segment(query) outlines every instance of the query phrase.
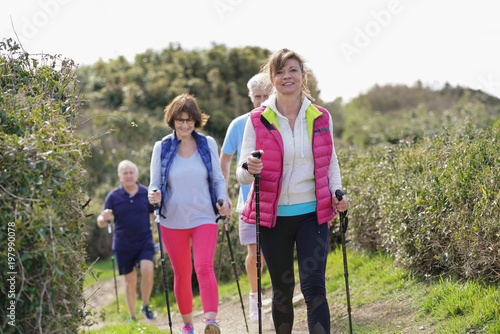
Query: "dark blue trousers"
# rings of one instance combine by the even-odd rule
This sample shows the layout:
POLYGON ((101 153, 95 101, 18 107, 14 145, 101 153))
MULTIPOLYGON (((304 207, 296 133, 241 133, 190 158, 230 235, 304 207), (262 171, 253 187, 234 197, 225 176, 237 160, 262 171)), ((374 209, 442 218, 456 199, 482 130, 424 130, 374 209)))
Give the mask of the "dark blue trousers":
POLYGON ((294 318, 292 298, 295 284, 294 271, 294 248, 296 247, 301 290, 307 306, 307 312, 309 332, 317 334, 330 333, 330 314, 326 296, 325 283, 325 272, 328 250, 328 223, 318 225, 316 212, 297 216, 285 217, 278 216, 276 226, 272 228, 260 227, 261 248, 271 277, 273 292, 272 312, 276 333, 283 334, 291 334, 294 318))

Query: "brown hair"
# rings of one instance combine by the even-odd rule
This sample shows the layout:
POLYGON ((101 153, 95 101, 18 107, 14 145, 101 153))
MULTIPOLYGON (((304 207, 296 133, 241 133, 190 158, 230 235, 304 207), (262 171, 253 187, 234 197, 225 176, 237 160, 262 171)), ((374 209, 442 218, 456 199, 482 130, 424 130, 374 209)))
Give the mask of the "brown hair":
POLYGON ((179 117, 182 112, 186 112, 189 116, 189 117, 195 121, 195 128, 203 128, 210 116, 203 113, 201 111, 194 96, 187 94, 181 94, 174 98, 174 99, 164 110, 164 121, 166 125, 172 129, 175 129, 175 119, 179 117))
MULTIPOLYGON (((301 90, 301 97, 304 96, 308 98, 309 100, 314 101, 312 97, 309 89, 307 86, 307 78, 308 70, 306 70, 304 64, 304 60, 295 52, 285 48, 277 51, 269 56, 266 63, 262 68, 261 72, 267 73, 272 81, 277 72, 282 69, 285 65, 286 61, 290 59, 296 59, 299 63, 300 69, 302 73, 305 73, 304 79, 302 83, 301 90)), ((274 87, 273 92, 276 91, 274 87)))

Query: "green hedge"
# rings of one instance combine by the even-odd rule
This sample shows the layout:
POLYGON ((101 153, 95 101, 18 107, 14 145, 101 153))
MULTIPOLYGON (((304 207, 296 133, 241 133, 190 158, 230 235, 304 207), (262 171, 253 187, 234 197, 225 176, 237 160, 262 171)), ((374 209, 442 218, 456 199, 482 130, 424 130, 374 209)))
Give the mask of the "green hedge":
POLYGON ((83 319, 82 274, 86 269, 85 258, 85 232, 83 207, 86 199, 81 187, 86 175, 80 164, 89 148, 85 142, 75 137, 71 123, 81 102, 75 89, 74 65, 72 61, 48 55, 30 55, 10 40, 0 42, 0 64, 0 214, 3 229, 0 240, 1 271, 12 279, 8 284, 5 275, 0 285, 1 315, 1 332, 30 333, 76 333, 83 319), (7 262, 8 252, 12 261, 7 262))
MULTIPOLYGON (((416 273, 424 275, 450 274, 465 278, 498 279, 500 270, 500 157, 500 126, 496 125, 484 129, 474 126, 471 120, 466 118, 465 122, 446 127, 441 134, 416 142, 403 142, 383 148, 375 148, 365 153, 353 152, 341 156, 343 180, 352 200, 351 216, 352 226, 350 233, 354 242, 364 248, 385 250, 392 254, 396 260, 416 273)), ((466 112, 470 106, 465 106, 460 112, 466 112)))

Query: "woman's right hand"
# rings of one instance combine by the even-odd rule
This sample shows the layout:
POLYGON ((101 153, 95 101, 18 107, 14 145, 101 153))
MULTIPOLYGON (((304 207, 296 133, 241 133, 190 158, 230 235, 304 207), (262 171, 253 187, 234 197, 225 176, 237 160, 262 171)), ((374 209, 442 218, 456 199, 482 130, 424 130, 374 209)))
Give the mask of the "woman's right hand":
POLYGON ((253 175, 258 174, 260 174, 263 167, 262 160, 258 158, 251 155, 247 158, 247 162, 248 172, 253 175))
POLYGON ((157 191, 150 190, 148 193, 148 198, 149 202, 151 205, 160 204, 162 199, 161 196, 161 191, 155 190, 157 191))

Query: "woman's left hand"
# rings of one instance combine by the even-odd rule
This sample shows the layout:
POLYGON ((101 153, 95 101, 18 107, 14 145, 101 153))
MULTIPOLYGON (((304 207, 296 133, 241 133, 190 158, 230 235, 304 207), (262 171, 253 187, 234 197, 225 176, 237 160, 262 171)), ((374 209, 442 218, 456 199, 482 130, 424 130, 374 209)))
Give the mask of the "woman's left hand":
POLYGON ((349 200, 345 194, 340 202, 336 196, 332 196, 332 205, 336 207, 337 211, 342 212, 348 210, 349 204, 349 200))
POLYGON ((216 203, 216 206, 219 212, 219 215, 224 217, 228 217, 230 216, 232 211, 230 205, 227 201, 225 201, 222 206, 218 203, 216 203))

